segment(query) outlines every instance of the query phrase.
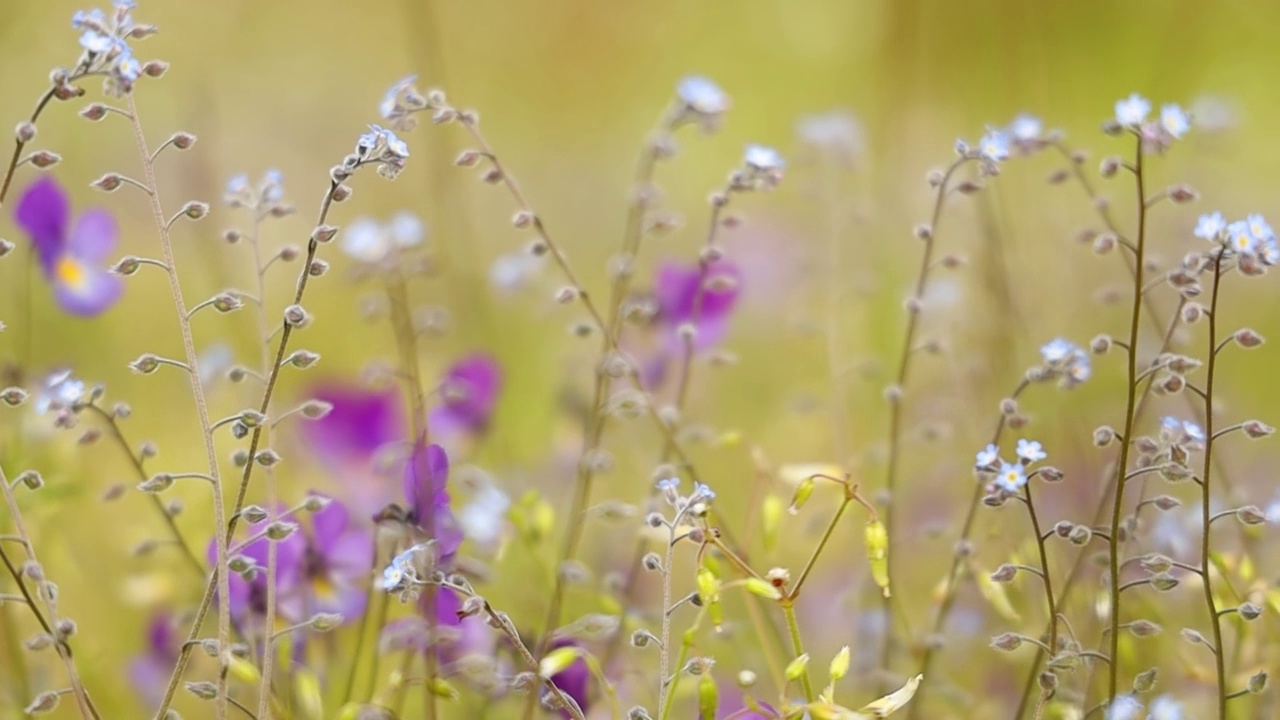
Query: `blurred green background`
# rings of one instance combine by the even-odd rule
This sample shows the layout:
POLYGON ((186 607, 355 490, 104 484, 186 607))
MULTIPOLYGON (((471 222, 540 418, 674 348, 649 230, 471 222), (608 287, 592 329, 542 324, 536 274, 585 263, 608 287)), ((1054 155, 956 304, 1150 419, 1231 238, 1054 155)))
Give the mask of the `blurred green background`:
MULTIPOLYGON (((682 131, 680 155, 658 169, 664 207, 685 217, 678 233, 645 241, 641 278, 657 259, 694 259, 708 220, 705 200, 751 141, 774 145, 793 161, 779 191, 734 201, 746 224, 725 236, 725 246, 748 267, 743 306, 728 344, 740 361, 727 369, 699 367, 689 418, 741 442, 697 445, 694 455, 731 517, 750 518, 753 446, 775 462, 848 461, 871 492, 880 485, 885 416, 880 394, 901 342, 902 303, 921 248, 909 231, 930 209, 925 173, 950 161, 952 143, 1027 110, 1092 154, 1084 169, 1129 146, 1096 132, 1116 99, 1133 91, 1200 109, 1203 127, 1153 167, 1152 187, 1188 181, 1204 196, 1194 207, 1161 207, 1152 233, 1165 268, 1190 248, 1195 213, 1220 207, 1229 216, 1272 209, 1280 151, 1274 135, 1277 4, 1245 1, 920 2, 657 0, 642 2, 143 0, 135 15, 162 28, 135 53, 173 63, 165 79, 139 83, 137 105, 154 144, 180 128, 198 135, 196 148, 161 162, 165 205, 174 211, 188 198, 217 202, 228 177, 279 168, 299 214, 269 227, 270 245, 304 244, 331 165, 350 150, 388 85, 410 71, 480 115, 487 135, 596 297, 606 295, 605 263, 620 241, 632 168, 642 140, 684 74, 713 77, 735 100, 721 131, 709 137, 682 131), (794 131, 799 117, 844 109, 860 119, 866 141, 851 170, 805 150, 794 131), (834 326, 837 368, 829 367, 825 330, 834 326), (837 404, 849 417, 847 434, 832 432, 837 404), (827 316, 832 288, 839 314, 827 316)), ((987 193, 953 200, 938 230, 941 249, 968 257, 965 269, 940 275, 923 334, 946 342, 945 356, 921 358, 909 390, 910 446, 903 475, 901 597, 916 630, 924 626, 969 485, 972 451, 984 444, 996 407, 1046 340, 1062 334, 1082 344, 1098 332, 1122 333, 1125 311, 1096 302, 1099 291, 1124 285, 1118 258, 1097 259, 1074 236, 1097 222, 1078 186, 1042 182, 1062 161, 1048 155, 1009 163, 987 193)), ((510 297, 492 290, 490 264, 529 239, 510 227, 511 199, 451 162, 467 144, 460 128, 425 126, 407 135, 414 156, 396 183, 361 175, 352 200, 334 210, 334 224, 409 208, 423 215, 444 271, 413 286, 416 300, 449 309, 452 332, 423 346, 427 378, 473 347, 495 352, 509 376, 493 435, 471 459, 499 474, 512 495, 535 485, 566 510, 578 430, 564 399, 585 393, 596 348, 565 331, 580 316, 551 300, 561 280, 547 267, 533 289, 510 297)), ((81 628, 78 652, 88 685, 122 718, 134 700, 119 681, 117 659, 140 644, 145 607, 192 602, 199 589, 177 583, 169 557, 132 558, 129 549, 156 531, 150 511, 136 496, 105 506, 98 498, 110 483, 130 479, 116 447, 76 448, 73 436, 31 437, 18 448, 6 432, 7 474, 38 464, 52 487, 25 500, 39 546, 81 628)), ((183 379, 174 374, 136 377, 124 365, 142 352, 181 354, 172 309, 160 274, 140 272, 115 310, 90 322, 63 317, 42 285, 34 288, 30 351, 20 349, 24 260, 17 254, 0 262, 0 360, 28 353, 33 371, 64 365, 135 405, 130 437, 157 441, 165 467, 197 465, 201 456, 183 379)), ((119 117, 86 124, 75 101, 47 109, 35 144, 65 157, 55 171, 79 208, 106 204, 123 222, 120 254, 158 254, 147 208, 137 193, 95 194, 87 184, 105 171, 138 172, 132 137, 119 117)), ((1092 506, 1103 456, 1088 447, 1088 430, 1117 415, 1119 361, 1099 359, 1097 380, 1070 395, 1037 388, 1025 403, 1053 460, 1081 480, 1051 490, 1056 516, 1092 506)), ((0 126, 25 117, 54 65, 73 63, 79 47, 68 22, 77 2, 0 2, 0 126)), ((359 297, 375 288, 347 280, 348 262, 333 248, 325 251, 337 269, 311 290, 306 303, 318 320, 298 341, 325 357, 316 377, 355 373, 370 361, 394 356, 387 327, 360 321, 359 297)), ((220 206, 209 220, 175 231, 188 298, 249 284, 246 249, 219 240, 241 217, 220 206)), ((596 496, 641 500, 658 443, 639 423, 608 437, 620 464, 596 496)), ((1232 358, 1224 381, 1232 417, 1263 416, 1275 399, 1266 353, 1232 358)), ((849 601, 841 611, 871 604, 855 523, 820 569, 849 601)), ((1275 333, 1268 279, 1240 285, 1227 302, 1231 321, 1275 333)), ((250 314, 199 320, 199 346, 228 341, 248 363, 256 358, 250 314)), ((1262 505, 1272 491, 1259 450, 1233 447, 1227 462, 1241 494, 1262 505)), ((1025 519, 983 514, 980 555, 991 566, 1004 560, 1025 519)), ((789 541, 772 562, 797 566, 825 518, 817 510, 785 525, 789 541)), ((521 623, 537 626, 542 605, 516 568, 500 593, 521 623)), ((208 505, 194 491, 178 490, 189 506, 179 524, 199 548, 208 536, 208 505)), ((332 481, 302 462, 284 472, 286 494, 332 481)), ((254 389, 225 385, 213 392, 218 417, 252 401, 254 389)), ((812 631, 816 658, 853 641, 851 620, 837 632, 812 631)), ((1012 680, 984 680, 996 696, 1021 680, 1025 663, 997 658, 1012 680)), ((1131 189, 1103 183, 1125 225, 1131 222, 1131 189)), ((584 562, 599 569, 628 555, 590 544, 584 562)), ((275 303, 291 294, 295 267, 273 276, 275 303)), ((951 680, 973 674, 956 653, 938 664, 951 680)), ((287 376, 281 402, 296 399, 311 377, 287 376)), ((0 716, 15 706, 12 683, 0 681, 0 716)), ((0 236, 23 242, 6 206, 0 236)), ((593 535, 626 539, 630 529, 592 527, 593 535)), ((1027 588, 1026 615, 1041 613, 1035 588, 1027 588)), ((8 205, 35 175, 23 168, 8 205)), ((0 678, 15 672, 5 652, 0 678)), ((54 683, 58 668, 36 666, 54 683)))

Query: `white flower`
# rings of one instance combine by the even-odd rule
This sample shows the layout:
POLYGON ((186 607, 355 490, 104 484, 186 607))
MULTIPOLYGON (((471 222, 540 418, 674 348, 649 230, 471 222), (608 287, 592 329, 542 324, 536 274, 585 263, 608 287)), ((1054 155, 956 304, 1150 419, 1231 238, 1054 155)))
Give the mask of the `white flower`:
POLYGON ((406 248, 421 244, 426 234, 425 226, 421 219, 414 213, 408 210, 399 212, 392 216, 389 226, 389 231, 392 238, 399 247, 406 248))
POLYGON ((1243 255, 1251 255, 1256 251, 1258 244, 1258 239, 1251 231, 1248 223, 1244 221, 1236 221, 1229 224, 1226 230, 1229 246, 1237 253, 1243 255))
POLYGON ((684 77, 677 85, 677 96, 689 109, 699 114, 710 115, 720 114, 728 110, 730 105, 730 100, 720 87, 706 77, 693 75, 684 77))
POLYGON ((1047 458, 1047 454, 1043 451, 1041 443, 1037 441, 1031 441, 1024 439, 1020 439, 1017 444, 1016 453, 1019 458, 1026 464, 1042 461, 1047 458))
POLYGON ((368 263, 375 263, 384 259, 390 250, 389 243, 386 233, 380 224, 369 218, 360 218, 348 225, 342 234, 340 246, 344 253, 357 260, 368 263))
POLYGON ((864 135, 862 126, 854 116, 844 111, 833 111, 804 117, 797 122, 797 134, 801 140, 815 147, 838 152, 851 157, 862 153, 864 146, 864 135))
POLYGON ((540 258, 526 251, 518 250, 497 256, 490 266, 489 275, 490 282, 495 288, 505 292, 516 292, 527 286, 542 266, 543 262, 540 258))
POLYGON ((107 23, 105 15, 101 9, 96 8, 87 12, 83 11, 77 11, 73 14, 72 25, 73 29, 89 29, 101 31, 105 31, 107 23))
POLYGON ((400 95, 404 92, 412 88, 417 79, 417 75, 410 75, 394 83, 387 91, 379 105, 379 111, 381 116, 385 119, 391 120, 396 112, 400 95))
POLYGON ((995 444, 988 444, 985 448, 977 453, 975 459, 975 467, 982 468, 988 467, 995 464, 999 459, 999 450, 995 444))
POLYGON ((700 483, 695 483, 694 490, 691 497, 691 501, 697 501, 708 502, 712 500, 716 497, 716 493, 707 485, 700 483))
POLYGON ((1261 214, 1254 213, 1247 216, 1245 221, 1249 230, 1257 240, 1264 241, 1275 236, 1273 230, 1261 214))
POLYGON ((1196 442, 1203 442, 1207 439, 1204 430, 1197 424, 1190 421, 1184 421, 1182 424, 1182 430, 1185 437, 1196 442))
POLYGON ((477 487, 469 502, 460 509, 457 517, 466 537, 483 545, 487 545, 497 540, 501 535, 507 511, 511 504, 510 498, 492 482, 485 481, 477 487))
POLYGON ((237 174, 228 181, 226 188, 226 195, 237 195, 249 191, 249 180, 247 175, 243 174, 237 174))
POLYGON ((1151 105, 1149 101, 1137 93, 1133 93, 1128 98, 1117 101, 1115 105, 1115 119, 1120 125, 1131 128, 1136 128, 1142 124, 1151 110, 1151 105))
POLYGON ((751 169, 763 172, 770 172, 779 171, 785 168, 785 162, 777 151, 769 147, 750 143, 746 148, 744 155, 744 163, 751 169))
POLYGON ((1054 365, 1062 363, 1069 357, 1076 348, 1073 344, 1062 338, 1056 338, 1041 347, 1040 351, 1044 360, 1047 364, 1054 365))
POLYGON ((1225 220, 1220 212, 1216 211, 1210 214, 1202 214, 1199 218, 1194 233, 1195 237, 1211 241, 1215 241, 1218 237, 1227 227, 1225 220))
POLYGON ((1264 244, 1259 254, 1265 265, 1276 265, 1280 260, 1280 246, 1275 238, 1269 238, 1264 244))
POLYGON ((1171 697, 1169 694, 1163 694, 1154 699, 1151 703, 1147 720, 1183 720, 1184 716, 1182 705, 1171 697))
POLYGON ((370 126, 370 131, 360 135, 357 141, 357 153, 362 156, 366 155, 378 146, 382 135, 379 126, 370 126))
POLYGON ((1037 140, 1042 136, 1043 128, 1041 120, 1034 115, 1023 113, 1015 117, 1007 130, 1018 143, 1029 143, 1037 140))
POLYGON ((999 471, 995 479, 995 484, 1010 493, 1016 492, 1026 485, 1027 479, 1022 465, 1018 464, 1002 463, 999 471))
POLYGON ((1105 720, 1140 720, 1140 714, 1143 708, 1142 704, 1131 695, 1120 695, 1115 698, 1107 709, 1105 716, 1105 720))
POLYGON ((1175 139, 1181 139, 1190 128, 1190 117, 1178 104, 1164 104, 1161 109, 1160 124, 1169 135, 1175 139))
POLYGON ((85 383, 73 377, 70 370, 58 370, 47 376, 34 404, 34 408, 37 413, 42 415, 47 413, 50 409, 58 410, 72 406, 83 398, 85 391, 85 383))
POLYGON ((381 135, 386 143, 388 152, 400 159, 407 159, 409 156, 409 150, 407 144, 396 135, 392 130, 386 129, 380 129, 381 135))
POLYGON ((96 54, 104 54, 110 51, 116 44, 117 40, 112 35, 92 29, 87 29, 82 34, 79 40, 80 45, 88 52, 96 54))
POLYGON ((1010 154, 1010 142, 1009 135, 999 130, 991 129, 980 139, 978 149, 980 157, 989 162, 1000 162, 1008 158, 1010 154))

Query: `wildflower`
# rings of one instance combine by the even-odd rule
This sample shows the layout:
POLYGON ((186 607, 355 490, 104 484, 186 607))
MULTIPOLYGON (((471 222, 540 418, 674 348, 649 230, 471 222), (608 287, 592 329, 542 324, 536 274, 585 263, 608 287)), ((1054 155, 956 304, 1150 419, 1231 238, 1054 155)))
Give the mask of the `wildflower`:
POLYGON ((1010 138, 1004 131, 993 129, 989 129, 980 140, 977 150, 980 157, 987 162, 997 163, 1006 160, 1010 154, 1010 138))
POLYGON ((1026 485, 1027 479, 1022 465, 1002 462, 998 473, 995 480, 996 485, 1007 492, 1014 493, 1026 485))
POLYGON ((414 564, 414 555, 423 548, 419 546, 412 546, 394 557, 384 570, 381 585, 382 589, 389 592, 397 590, 415 575, 414 564))
POLYGON ((1188 449, 1199 449, 1205 441, 1206 437, 1203 429, 1196 423, 1167 416, 1161 419, 1161 439, 1168 444, 1182 446, 1188 449))
POLYGON ((744 153, 744 163, 750 170, 767 173, 777 173, 785 169, 785 162, 779 153, 774 148, 756 144, 749 144, 744 153))
POLYGON ((393 127, 406 130, 411 129, 412 125, 406 125, 404 121, 413 111, 425 107, 426 101, 418 92, 415 85, 417 79, 416 75, 409 75, 394 83, 386 92, 379 105, 379 112, 382 118, 393 123, 393 127))
MULTIPOLYGON (((292 622, 301 621, 305 616, 298 602, 285 602, 285 598, 294 598, 301 587, 302 573, 306 542, 302 534, 296 532, 279 541, 271 541, 266 536, 259 537, 232 553, 243 557, 252 563, 251 580, 235 572, 228 573, 230 586, 229 604, 231 615, 241 621, 265 617, 267 606, 267 573, 269 543, 276 542, 276 597, 280 599, 278 610, 280 616, 292 622)), ((206 554, 211 565, 217 562, 217 540, 211 538, 206 554)), ((249 536, 258 535, 270 518, 249 526, 249 536)), ((276 514, 282 513, 286 509, 278 506, 276 514)), ((238 544, 233 540, 232 549, 238 544)))
POLYGON ((1210 214, 1202 214, 1198 219, 1196 227, 1193 233, 1195 237, 1211 241, 1218 241, 1223 232, 1227 230, 1227 224, 1221 212, 1216 211, 1210 214))
POLYGON ((1027 465, 1047 459, 1047 455, 1043 450, 1040 442, 1036 441, 1029 441, 1025 439, 1019 439, 1016 450, 1017 455, 1024 465, 1027 465))
POLYGON ((1245 220, 1248 230, 1252 234, 1254 238, 1263 241, 1274 237, 1274 233, 1271 227, 1261 214, 1254 213, 1247 216, 1245 220))
POLYGON ((1173 697, 1168 694, 1162 694, 1154 699, 1151 703, 1149 709, 1148 720, 1183 720, 1184 715, 1181 703, 1177 702, 1173 697))
POLYGON ((394 496, 393 486, 379 472, 379 460, 388 449, 405 437, 404 411, 400 396, 395 390, 370 390, 357 385, 327 381, 311 387, 304 397, 329 404, 332 408, 325 416, 296 426, 303 442, 316 459, 343 486, 343 496, 361 515, 371 516, 386 505, 394 496))
POLYGON ((361 262, 375 264, 383 261, 395 251, 407 249, 421 244, 426 234, 425 225, 417 215, 409 211, 400 211, 384 224, 370 218, 360 218, 351 223, 342 234, 340 246, 347 255, 361 262))
POLYGON ((495 359, 486 353, 474 353, 465 357, 450 367, 440 385, 442 404, 430 411, 428 418, 428 427, 434 437, 482 433, 488 426, 502 386, 502 371, 495 359))
POLYGON ((1031 146, 1041 139, 1043 132, 1043 125, 1041 119, 1031 114, 1023 113, 1015 117, 1007 129, 1007 134, 1011 136, 1014 142, 1021 146, 1031 146))
POLYGON ((120 298, 123 288, 122 280, 101 266, 113 250, 117 239, 117 229, 114 218, 104 210, 94 209, 84 212, 72 227, 68 197, 53 177, 44 177, 32 184, 19 200, 16 210, 16 220, 29 236, 46 279, 53 285, 56 300, 67 313, 84 317, 96 316, 111 307, 120 298))
POLYGON ((1151 110, 1151 105, 1149 101, 1137 93, 1133 93, 1128 98, 1117 101, 1115 105, 1115 121, 1124 127, 1131 129, 1138 129, 1146 119, 1151 110))
POLYGON ((687 110, 698 115, 707 116, 714 116, 722 114, 729 109, 731 102, 729 98, 717 84, 703 76, 692 75, 684 77, 677 85, 677 97, 684 105, 687 110))
POLYGON ((157 704, 162 698, 174 665, 178 662, 181 641, 171 616, 166 612, 157 612, 148 620, 146 640, 143 651, 129 662, 128 673, 131 684, 149 705, 157 704))
POLYGON ((690 502, 709 502, 716 497, 716 493, 707 485, 700 483, 695 483, 694 490, 690 498, 690 502))
POLYGON ((482 546, 489 546, 496 542, 501 535, 507 512, 511 505, 510 497, 491 480, 486 478, 478 483, 469 500, 458 512, 458 520, 465 537, 482 546))
POLYGON ((108 33, 90 28, 84 30, 78 42, 87 52, 95 54, 104 54, 115 48, 118 41, 118 39, 108 33))
POLYGON ((373 538, 367 530, 351 525, 348 509, 339 501, 331 499, 325 507, 311 516, 311 532, 306 535, 306 544, 301 570, 302 579, 309 585, 309 602, 301 614, 309 615, 315 612, 339 613, 346 621, 355 620, 365 611, 367 578, 373 552, 373 538))
POLYGON ((1120 695, 1113 699, 1106 711, 1105 716, 1105 720, 1141 720, 1140 715, 1143 707, 1141 703, 1131 695, 1120 695))
POLYGON ((1091 375, 1091 362, 1088 354, 1085 350, 1062 338, 1058 338, 1041 347, 1041 353, 1045 366, 1051 377, 1061 377, 1060 384, 1065 388, 1069 389, 1088 380, 1091 375))
POLYGON ((995 465, 999 459, 999 450, 997 446, 993 444, 988 444, 985 448, 976 454, 975 463, 975 467, 980 468, 985 468, 995 465))
POLYGON ((817 149, 831 153, 839 159, 849 162, 856 160, 863 152, 865 144, 863 129, 857 118, 847 112, 837 110, 801 118, 797 124, 797 134, 801 140, 817 149))
MULTIPOLYGON (((550 679, 555 686, 576 702, 585 715, 589 709, 588 701, 589 697, 591 673, 584 658, 578 657, 566 668, 552 675, 550 679)), ((566 647, 575 647, 579 644, 572 639, 562 638, 552 642, 550 649, 554 650, 566 647)), ((563 718, 569 718, 573 715, 563 708, 560 713, 563 718)))
POLYGON ((1190 128, 1190 117, 1178 104, 1164 104, 1161 109, 1160 124, 1163 130, 1174 139, 1181 139, 1190 128))
POLYGON ((659 269, 653 290, 658 304, 657 321, 667 330, 669 350, 678 351, 684 347, 684 341, 679 338, 679 327, 689 323, 693 328, 693 347, 698 350, 704 350, 719 344, 727 333, 729 320, 739 296, 738 283, 742 275, 737 266, 727 260, 719 260, 707 265, 705 272, 699 266, 687 267, 669 263, 659 269), (710 281, 714 278, 727 280, 723 284, 710 281))
POLYGON ((433 444, 427 445, 420 440, 415 444, 413 453, 405 469, 403 485, 405 497, 409 507, 409 521, 436 541, 435 556, 440 563, 448 565, 462 542, 462 533, 450 507, 450 497, 447 490, 449 463, 446 452, 441 446, 433 444))
POLYGON ((84 382, 73 377, 71 370, 60 370, 52 373, 45 378, 42 387, 38 390, 33 407, 37 413, 42 415, 47 414, 49 410, 59 410, 68 409, 80 402, 84 395, 86 386, 84 382))

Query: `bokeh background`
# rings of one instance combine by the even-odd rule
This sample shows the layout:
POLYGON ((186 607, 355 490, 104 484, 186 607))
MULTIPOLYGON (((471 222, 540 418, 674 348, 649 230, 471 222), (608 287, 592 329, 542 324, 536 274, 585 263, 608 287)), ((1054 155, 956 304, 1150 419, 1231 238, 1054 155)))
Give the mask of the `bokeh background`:
MULTIPOLYGON (((1164 268, 1191 247, 1195 213, 1217 208, 1232 216, 1272 209, 1280 149, 1273 139, 1276 4, 1244 1, 924 2, 621 2, 149 0, 136 13, 162 29, 137 54, 173 63, 164 80, 140 82, 136 100, 153 143, 182 128, 199 136, 195 149, 161 163, 165 203, 218 199, 230 176, 279 168, 299 215, 270 225, 268 245, 304 244, 331 165, 349 151, 389 84, 409 72, 480 114, 486 133, 595 296, 607 294, 606 262, 621 238, 632 169, 643 138, 685 73, 712 76, 735 104, 715 135, 681 132, 679 156, 659 168, 663 208, 684 218, 678 232, 645 240, 641 279, 662 259, 694 259, 707 224, 706 197, 738 163, 748 141, 775 145, 791 162, 780 189, 734 201, 744 225, 724 235, 724 246, 746 269, 742 304, 727 345, 739 361, 727 367, 698 366, 688 418, 705 431, 690 441, 695 459, 740 535, 750 536, 760 491, 751 454, 758 449, 773 464, 820 461, 847 464, 871 495, 881 485, 886 415, 881 394, 901 345, 902 305, 921 247, 910 231, 930 210, 925 173, 950 161, 953 142, 1031 111, 1090 155, 1084 169, 1129 146, 1098 132, 1115 99, 1134 91, 1192 107, 1201 127, 1153 167, 1153 187, 1187 181, 1203 194, 1196 206, 1160 208, 1152 236, 1164 268), (863 132, 851 164, 808 146, 795 130, 801 117, 835 109, 856 116, 863 132)), ((1043 182, 1063 161, 1048 154, 1009 163, 985 193, 951 201, 938 231, 941 249, 967 258, 966 267, 936 276, 921 336, 944 342, 945 354, 919 357, 908 390, 908 445, 896 533, 901 605, 916 631, 926 626, 970 484, 971 453, 985 442, 997 405, 1048 339, 1123 332, 1124 309, 1100 301, 1127 278, 1118 258, 1096 258, 1076 235, 1098 223, 1078 185, 1043 182)), ((514 498, 534 487, 565 513, 580 430, 574 410, 587 392, 597 344, 572 338, 567 327, 583 317, 551 299, 562 279, 548 266, 522 290, 502 290, 491 281, 492 264, 530 239, 510 226, 511 198, 452 165, 466 140, 459 128, 426 126, 407 135, 414 156, 397 182, 362 176, 332 223, 412 209, 426 221, 440 273, 413 282, 416 302, 448 309, 450 331, 424 340, 424 375, 431 379, 464 352, 482 348, 500 359, 507 379, 491 435, 464 460, 488 469, 514 498)), ((100 494, 130 471, 114 446, 82 447, 30 419, 22 436, 4 433, 6 473, 38 465, 51 487, 23 500, 41 550, 82 632, 77 647, 86 681, 116 718, 140 713, 118 661, 140 647, 149 609, 191 604, 198 594, 164 553, 137 559, 130 550, 158 531, 148 507, 136 496, 105 505, 100 494)), ((175 373, 136 377, 125 365, 140 353, 181 354, 172 309, 160 274, 139 273, 113 311, 91 322, 64 317, 39 283, 30 290, 30 334, 22 331, 26 272, 18 255, 0 262, 0 360, 25 357, 32 373, 64 365, 135 406, 129 434, 157 442, 166 468, 199 465, 200 450, 184 380, 175 373)), ((1071 479, 1050 491, 1050 516, 1085 520, 1106 455, 1088 447, 1091 428, 1120 418, 1119 360, 1099 359, 1096 379, 1070 394, 1037 387, 1023 405, 1037 421, 1031 430, 1071 479)), ((35 144, 63 154, 56 171, 78 208, 105 204, 122 222, 121 254, 155 255, 158 241, 140 195, 97 195, 87 184, 105 171, 137 172, 133 141, 117 117, 94 126, 76 117, 79 101, 48 109, 35 144)), ((74 61, 78 48, 69 23, 76 1, 0 2, 0 124, 21 120, 45 86, 49 68, 74 61)), ((938 674, 960 688, 931 717, 997 717, 1025 672, 1026 659, 983 650, 988 636, 1005 628, 976 594, 967 592, 938 674)), ((306 303, 318 318, 301 342, 324 356, 316 377, 350 376, 395 352, 386 324, 361 320, 360 299, 375 288, 349 278, 350 261, 327 248, 336 271, 315 285, 306 303)), ((845 644, 871 649, 878 633, 856 522, 849 522, 824 560, 807 631, 819 659, 845 644)), ((243 218, 219 206, 210 219, 175 232, 188 298, 249 284, 246 250, 219 237, 243 218)), ((532 632, 540 621, 547 583, 522 556, 557 552, 550 543, 493 557, 492 592, 532 632)), ((659 441, 638 422, 611 432, 605 444, 619 459, 596 497, 641 501, 659 441)), ((1273 363, 1265 353, 1230 358, 1223 379, 1230 417, 1262 416, 1274 405, 1273 363)), ((1239 444, 1225 459, 1239 497, 1265 506, 1271 499, 1270 448, 1239 444)), ((1008 512, 983 514, 977 539, 983 564, 995 566, 1026 538, 1025 517, 1008 512)), ((1233 287, 1227 306, 1229 321, 1275 332, 1270 277, 1233 287)), ((248 362, 256 358, 252 318, 242 313, 197 322, 201 349, 225 344, 248 362)), ((631 528, 592 525, 584 563, 602 574, 628 560, 631 528)), ((827 505, 785 523, 782 548, 760 562, 797 567, 808 554, 827 505)), ((200 548, 209 536, 208 506, 196 491, 180 488, 183 532, 200 548)), ((282 474, 285 495, 341 484, 299 456, 282 474)), ((0 717, 19 717, 15 656, 0 652, 0 717)), ((725 672, 761 664, 749 638, 720 646, 725 672)), ((253 389, 223 383, 212 391, 219 417, 252 402, 253 389)), ((1166 678, 1186 677, 1193 702, 1205 688, 1189 667, 1204 659, 1165 657, 1166 678)), ((1119 181, 1100 185, 1126 227, 1132 216, 1131 188, 1119 181)), ((1038 588, 1028 585, 1014 599, 1031 626, 1042 622, 1038 588)), ((5 606, 0 631, 6 649, 26 635, 25 621, 5 606)), ((292 266, 274 275, 272 300, 281 305, 294 284, 292 266)), ((313 376, 286 376, 282 400, 300 399, 313 376)), ((874 682, 854 682, 850 704, 873 697, 874 682)), ((5 207, 0 236, 23 240, 5 207)), ((590 592, 570 603, 580 613, 598 609, 590 592)), ((1263 542, 1259 578, 1276 571, 1263 542)), ((15 180, 18 192, 36 176, 26 167, 15 180)), ((36 661, 37 679, 58 672, 36 661)))

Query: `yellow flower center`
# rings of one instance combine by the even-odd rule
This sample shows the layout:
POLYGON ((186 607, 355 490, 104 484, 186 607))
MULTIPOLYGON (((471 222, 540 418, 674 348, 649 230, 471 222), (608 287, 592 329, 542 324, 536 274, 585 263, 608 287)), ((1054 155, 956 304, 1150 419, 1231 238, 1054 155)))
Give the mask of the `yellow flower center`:
POLYGON ((86 280, 86 275, 83 266, 73 258, 65 257, 58 261, 55 271, 58 279, 73 289, 79 290, 83 288, 86 280))

